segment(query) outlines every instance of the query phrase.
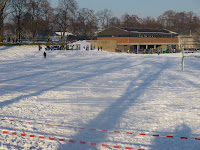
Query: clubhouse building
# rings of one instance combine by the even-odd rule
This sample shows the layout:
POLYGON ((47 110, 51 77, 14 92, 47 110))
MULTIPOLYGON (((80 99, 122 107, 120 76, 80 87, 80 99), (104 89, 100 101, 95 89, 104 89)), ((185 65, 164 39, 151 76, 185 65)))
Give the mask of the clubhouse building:
POLYGON ((168 30, 162 29, 149 29, 129 28, 125 28, 111 27, 109 28, 104 30, 98 33, 97 41, 98 40, 99 41, 104 40, 102 41, 107 41, 111 40, 113 41, 117 41, 117 48, 118 50, 126 52, 127 50, 134 51, 138 53, 138 51, 145 51, 151 49, 160 49, 164 50, 171 49, 177 49, 179 45, 179 43, 178 34, 174 32, 168 30))

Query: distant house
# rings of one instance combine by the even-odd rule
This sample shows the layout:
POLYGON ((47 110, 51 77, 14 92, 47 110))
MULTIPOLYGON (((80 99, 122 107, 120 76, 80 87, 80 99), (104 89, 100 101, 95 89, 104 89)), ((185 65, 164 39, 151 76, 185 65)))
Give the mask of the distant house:
POLYGON ((137 51, 147 49, 154 49, 159 48, 161 49, 178 48, 179 44, 178 34, 174 32, 168 30, 162 29, 152 29, 144 28, 146 29, 132 28, 123 28, 111 27, 109 28, 99 32, 97 38, 97 40, 113 40, 117 41, 117 48, 122 51, 126 51, 127 49, 137 51))
MULTIPOLYGON (((56 42, 61 42, 62 40, 62 36, 63 32, 58 31, 57 33, 56 31, 52 37, 51 35, 49 41, 56 42)), ((66 32, 65 35, 65 41, 68 41, 70 36, 74 36, 72 33, 68 32, 66 32)))
POLYGON ((179 36, 179 47, 182 49, 198 49, 200 44, 199 42, 195 41, 195 40, 194 36, 190 35, 186 36, 183 35, 179 36))

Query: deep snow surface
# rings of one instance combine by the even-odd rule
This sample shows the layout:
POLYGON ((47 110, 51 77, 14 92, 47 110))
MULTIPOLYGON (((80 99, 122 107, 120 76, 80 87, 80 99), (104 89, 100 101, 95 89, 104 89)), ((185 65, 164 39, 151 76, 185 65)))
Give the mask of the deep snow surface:
POLYGON ((0 149, 4 150, 9 149, 79 150, 92 150, 99 149, 103 150, 114 149, 113 146, 121 146, 120 150, 130 146, 134 149, 157 150, 196 150, 200 149, 200 141, 194 139, 200 137, 200 59, 190 58, 185 58, 185 71, 181 72, 181 54, 141 55, 95 51, 48 51, 46 60, 43 57, 43 51, 38 51, 38 48, 33 46, 24 46, 20 47, 0 47, 0 119, 7 119, 5 120, 0 120, 0 149), (51 140, 38 138, 39 136, 50 137, 57 139, 65 139, 66 141, 51 140), (90 142, 99 144, 95 146, 89 144, 79 144, 80 141, 90 142), (71 143, 66 140, 75 140, 77 143, 71 143), (100 144, 108 144, 110 147, 104 147, 100 144), (145 137, 138 134, 143 133, 147 134, 145 137), (174 138, 167 138, 164 136, 174 136, 174 138), (100 131, 92 131, 93 127, 100 131), (5 130, 10 134, 2 134, 5 130), (35 134, 35 138, 27 136, 35 134), (188 139, 182 139, 179 137, 188 137, 188 139), (22 133, 26 134, 25 137, 19 134, 22 133), (109 132, 101 131, 99 130, 109 130, 109 132), (120 131, 120 133, 114 133, 114 131, 120 131), (126 134, 131 131, 132 135, 126 134), (154 137, 155 134, 161 137, 154 137), (69 128, 71 126, 78 128, 69 128), (18 135, 12 135, 13 132, 18 135))

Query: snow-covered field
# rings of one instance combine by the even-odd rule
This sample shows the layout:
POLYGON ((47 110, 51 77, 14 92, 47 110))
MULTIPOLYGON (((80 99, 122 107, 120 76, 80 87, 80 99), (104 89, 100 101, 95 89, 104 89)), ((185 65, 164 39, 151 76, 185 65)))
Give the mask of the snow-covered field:
POLYGON ((19 47, 0 47, 0 149, 4 150, 9 149, 15 149, 60 150, 96 150, 124 149, 167 150, 200 150, 200 141, 194 138, 200 138, 200 59, 190 58, 185 58, 185 72, 180 71, 182 54, 140 55, 122 53, 113 53, 102 51, 48 51, 46 60, 43 57, 43 51, 38 51, 38 48, 33 46, 25 46, 19 47), (142 133, 147 135, 138 135, 142 133))

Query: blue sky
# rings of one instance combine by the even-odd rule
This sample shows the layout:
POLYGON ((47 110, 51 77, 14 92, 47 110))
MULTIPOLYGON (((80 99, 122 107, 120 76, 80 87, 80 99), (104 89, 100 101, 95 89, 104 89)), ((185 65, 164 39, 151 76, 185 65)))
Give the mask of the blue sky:
MULTIPOLYGON (((76 0, 78 4, 79 8, 88 8, 96 11, 102 10, 106 8, 112 10, 113 14, 113 16, 115 16, 119 17, 125 13, 138 15, 138 16, 143 18, 149 16, 156 18, 160 15, 162 15, 165 11, 169 10, 173 10, 178 12, 183 11, 192 11, 196 13, 200 16, 200 0, 76 0)), ((53 5, 56 6, 58 2, 58 0, 51 0, 53 5)))

